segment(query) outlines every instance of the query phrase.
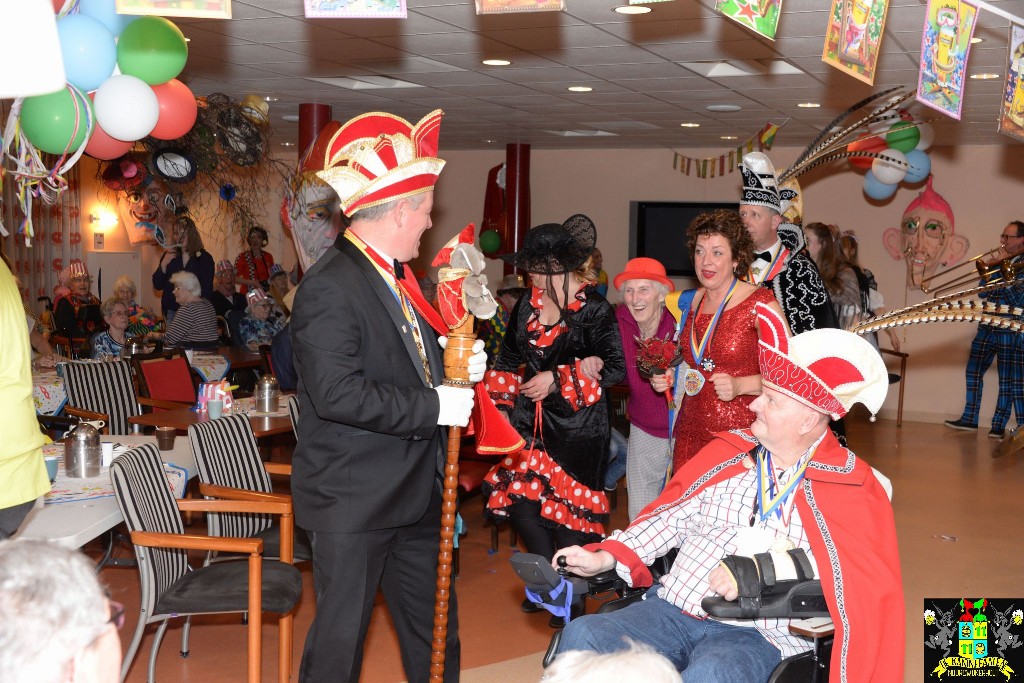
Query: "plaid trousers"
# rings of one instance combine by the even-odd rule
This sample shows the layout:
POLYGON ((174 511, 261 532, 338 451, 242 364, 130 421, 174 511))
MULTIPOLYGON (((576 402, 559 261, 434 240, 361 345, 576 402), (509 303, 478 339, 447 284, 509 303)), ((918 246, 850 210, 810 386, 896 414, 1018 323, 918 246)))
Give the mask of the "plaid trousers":
POLYGON ((984 374, 996 359, 999 389, 996 407, 992 420, 992 430, 1005 430, 1012 408, 1016 413, 1018 426, 1024 423, 1024 343, 1019 339, 1020 335, 1014 332, 1000 330, 984 325, 979 325, 978 331, 972 343, 966 369, 966 404, 960 420, 973 424, 978 424, 984 374))

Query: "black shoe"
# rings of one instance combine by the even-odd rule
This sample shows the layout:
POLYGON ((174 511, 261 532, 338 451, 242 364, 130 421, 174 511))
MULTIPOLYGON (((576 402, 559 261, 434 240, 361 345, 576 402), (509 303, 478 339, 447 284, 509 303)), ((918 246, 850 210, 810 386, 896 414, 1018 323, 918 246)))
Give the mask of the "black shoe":
POLYGON ((1005 429, 998 429, 992 428, 988 433, 988 438, 1000 439, 1000 440, 1004 438, 1006 434, 1005 429))
POLYGON ((522 612, 527 613, 534 613, 544 611, 542 607, 537 604, 533 602, 528 598, 525 598, 521 605, 522 612))
POLYGON ((552 615, 549 620, 548 624, 550 628, 556 629, 560 629, 565 627, 565 621, 564 617, 552 615))
POLYGON ((954 429, 968 431, 977 431, 977 424, 971 424, 961 419, 956 420, 948 420, 943 423, 947 426, 954 429))

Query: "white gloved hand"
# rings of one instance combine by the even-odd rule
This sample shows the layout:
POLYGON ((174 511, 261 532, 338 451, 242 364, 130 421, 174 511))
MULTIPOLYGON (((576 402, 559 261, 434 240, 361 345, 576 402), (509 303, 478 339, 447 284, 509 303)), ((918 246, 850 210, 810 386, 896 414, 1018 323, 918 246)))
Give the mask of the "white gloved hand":
MULTIPOLYGON (((475 383, 482 380, 487 368, 487 356, 484 350, 484 341, 480 339, 474 341, 472 348, 472 354, 467 360, 467 367, 469 374, 469 381, 475 383)), ((448 338, 445 336, 439 336, 438 342, 442 349, 446 349, 448 338)))
POLYGON ((468 424, 474 403, 475 394, 472 389, 459 387, 452 387, 441 385, 434 388, 438 395, 439 403, 439 414, 437 420, 438 426, 455 426, 464 427, 468 424))

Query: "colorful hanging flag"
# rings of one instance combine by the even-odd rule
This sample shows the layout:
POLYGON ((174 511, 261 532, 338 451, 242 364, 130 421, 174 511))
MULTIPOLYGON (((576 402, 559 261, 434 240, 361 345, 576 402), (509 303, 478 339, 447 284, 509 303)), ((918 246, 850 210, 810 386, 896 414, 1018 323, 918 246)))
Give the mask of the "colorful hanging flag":
POLYGON ((774 42, 781 10, 782 0, 718 0, 715 9, 728 18, 774 42))
POLYGON ((1024 74, 1024 30, 1024 26, 1011 23, 1008 44, 1008 52, 1007 75, 1004 87, 1004 98, 998 127, 998 131, 1020 141, 1024 141, 1024 74))
POLYGON ((340 3, 335 0, 305 0, 305 18, 399 18, 403 19, 407 18, 407 11, 406 0, 350 0, 344 3, 340 3))
POLYGON ((478 15, 490 14, 547 11, 565 11, 565 0, 476 0, 476 11, 478 15))
POLYGON ((115 9, 118 14, 145 15, 155 15, 169 17, 180 17, 232 19, 231 0, 116 0, 115 9))
POLYGON ((924 23, 917 100, 958 120, 961 116, 963 91, 971 40, 977 16, 977 7, 964 0, 929 0, 924 23))
POLYGON ((822 60, 858 79, 873 85, 889 0, 833 0, 823 48, 822 60))
POLYGON ((744 155, 744 148, 747 154, 754 150, 755 141, 759 150, 770 149, 774 142, 775 137, 781 126, 768 122, 759 132, 736 147, 715 157, 696 159, 673 152, 673 169, 689 176, 692 168, 696 171, 697 177, 702 178, 722 176, 737 169, 744 155))

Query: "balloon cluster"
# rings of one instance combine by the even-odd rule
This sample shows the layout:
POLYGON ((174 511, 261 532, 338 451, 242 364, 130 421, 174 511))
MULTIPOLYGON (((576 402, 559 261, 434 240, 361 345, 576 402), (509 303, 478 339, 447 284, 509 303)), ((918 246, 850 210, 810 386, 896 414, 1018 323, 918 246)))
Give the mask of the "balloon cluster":
POLYGON ((914 122, 906 111, 882 118, 868 127, 868 131, 849 144, 847 150, 853 152, 873 152, 876 156, 854 156, 849 158, 850 164, 858 170, 866 171, 863 186, 864 193, 873 200, 882 201, 894 196, 900 182, 911 184, 920 183, 928 177, 931 169, 931 161, 926 151, 934 139, 934 132, 929 123, 914 122))
MULTIPOLYGON (((188 50, 184 35, 172 22, 162 17, 149 16, 139 17, 116 14, 115 0, 79 0, 77 13, 67 13, 56 21, 68 86, 52 94, 24 98, 19 121, 25 136, 37 149, 54 154, 68 154, 86 143, 85 152, 96 158, 106 160, 117 158, 128 152, 136 141, 147 136, 165 140, 177 139, 191 129, 197 118, 197 104, 191 89, 176 79, 185 66, 188 50)), ((54 0, 55 10, 60 10, 65 0, 54 0)))

